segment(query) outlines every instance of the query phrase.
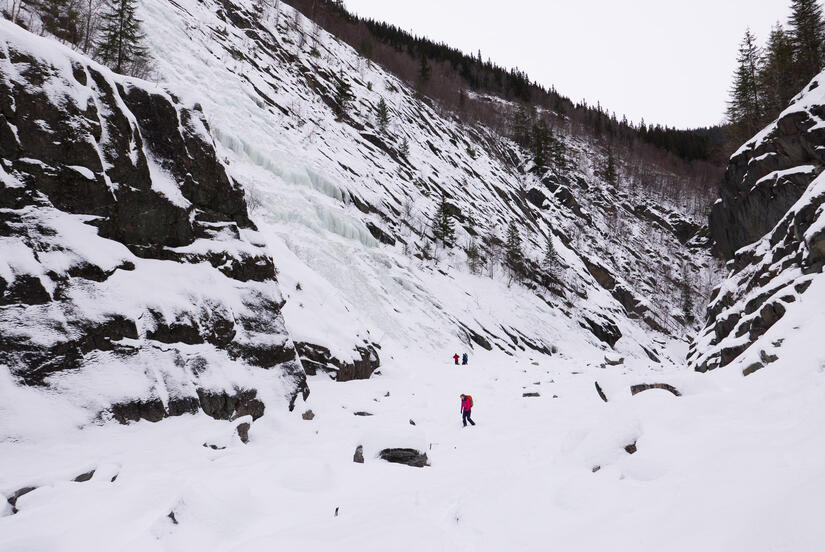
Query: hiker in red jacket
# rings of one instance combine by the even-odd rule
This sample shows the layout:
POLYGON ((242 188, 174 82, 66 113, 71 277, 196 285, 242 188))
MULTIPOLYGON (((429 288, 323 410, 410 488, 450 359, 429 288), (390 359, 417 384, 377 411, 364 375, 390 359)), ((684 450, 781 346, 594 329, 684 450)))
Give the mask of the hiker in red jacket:
POLYGON ((458 354, 457 353, 453 356, 455 364, 455 365, 459 365, 459 358, 460 358, 458 354))
POLYGON ((468 420, 471 425, 476 425, 471 418, 471 410, 473 405, 473 401, 471 395, 460 395, 461 401, 461 408, 463 424, 466 427, 468 420))

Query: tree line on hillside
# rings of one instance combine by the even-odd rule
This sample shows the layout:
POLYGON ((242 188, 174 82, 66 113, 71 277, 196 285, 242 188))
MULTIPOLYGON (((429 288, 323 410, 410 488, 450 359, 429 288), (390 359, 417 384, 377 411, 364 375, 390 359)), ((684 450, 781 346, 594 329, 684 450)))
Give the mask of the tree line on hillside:
POLYGON ((772 28, 764 47, 760 46, 757 38, 751 30, 747 29, 739 47, 736 67, 730 92, 727 115, 735 137, 739 143, 748 139, 776 117, 808 82, 822 70, 825 63, 825 22, 819 0, 792 0, 790 17, 786 28, 779 22, 772 28))
POLYGON ((34 33, 51 36, 75 49, 91 56, 116 72, 144 77, 149 73, 150 60, 140 19, 137 15, 138 0, 11 0, 2 11, 4 17, 34 33))
MULTIPOLYGON (((625 117, 619 118, 599 105, 592 106, 584 102, 574 102, 557 92, 553 87, 547 88, 531 80, 526 73, 516 68, 506 69, 483 57, 482 53, 467 54, 455 48, 410 33, 388 23, 358 17, 348 12, 342 0, 286 0, 289 4, 320 25, 355 48, 361 55, 380 64, 414 86, 422 95, 435 99, 446 108, 456 112, 467 122, 480 121, 497 130, 509 127, 509 115, 492 108, 486 96, 500 97, 533 109, 540 109, 567 125, 576 127, 574 131, 609 140, 615 138, 625 141, 636 140, 662 150, 685 162, 704 161, 719 165, 726 159, 722 129, 681 130, 664 126, 649 126, 630 123, 625 117)), ((651 151, 651 156, 664 156, 651 151)))

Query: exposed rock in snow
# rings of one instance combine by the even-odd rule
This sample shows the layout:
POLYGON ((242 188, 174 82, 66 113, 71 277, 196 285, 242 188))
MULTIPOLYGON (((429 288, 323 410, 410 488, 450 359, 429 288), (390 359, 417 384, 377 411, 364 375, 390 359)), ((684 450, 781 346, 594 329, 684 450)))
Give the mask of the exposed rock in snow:
POLYGON ((705 327, 691 346, 688 358, 697 371, 706 371, 736 362, 745 374, 750 374, 775 360, 782 343, 771 330, 791 309, 796 308, 813 281, 820 278, 825 264, 825 175, 820 174, 825 164, 825 91, 816 84, 825 77, 820 74, 781 116, 734 155, 722 189, 723 200, 715 206, 711 221, 713 232, 721 251, 733 257, 728 264, 729 275, 714 292, 708 307, 705 327))
POLYGON ((242 189, 228 176, 213 147, 208 125, 201 109, 184 105, 173 93, 141 81, 120 77, 55 43, 33 36, 3 19, 0 46, 0 178, 0 359, 22 383, 47 387, 71 395, 93 415, 109 409, 117 420, 152 420, 202 409, 212 416, 224 419, 246 413, 261 416, 264 406, 252 390, 266 381, 268 397, 280 394, 289 401, 306 388, 304 375, 280 313, 283 302, 277 285, 274 264, 249 219, 242 189), (272 370, 261 379, 255 373, 272 370))
POLYGON ((680 391, 673 386, 669 384, 663 383, 657 383, 655 384, 639 384, 631 386, 631 394, 635 395, 644 391, 654 389, 660 389, 665 390, 669 392, 678 397, 682 396, 681 395, 680 391))
POLYGON ((594 383, 597 393, 603 402, 608 402, 608 400, 602 388, 601 387, 598 382, 594 382, 594 383))
POLYGON ((403 464, 414 467, 424 467, 429 465, 427 454, 411 448, 390 448, 381 450, 379 457, 387 462, 403 464))
POLYGON ((350 361, 342 360, 336 357, 325 347, 308 343, 298 342, 296 347, 307 375, 315 375, 319 371, 330 373, 337 381, 344 382, 359 379, 368 379, 380 366, 380 361, 376 349, 373 345, 356 345, 355 352, 361 357, 350 361))
POLYGON ((718 251, 727 258, 732 258, 737 250, 758 240, 771 231, 803 194, 813 180, 825 167, 825 85, 825 74, 819 74, 779 117, 736 152, 732 158, 720 190, 721 200, 714 205, 710 219, 710 229, 718 251))

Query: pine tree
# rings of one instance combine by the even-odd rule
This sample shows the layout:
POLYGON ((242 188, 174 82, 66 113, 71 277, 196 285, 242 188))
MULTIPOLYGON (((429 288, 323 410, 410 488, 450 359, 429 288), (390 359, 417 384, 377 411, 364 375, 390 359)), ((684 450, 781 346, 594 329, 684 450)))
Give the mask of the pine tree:
POLYGON ((548 167, 550 154, 548 146, 550 141, 551 134, 546 122, 543 118, 539 118, 533 126, 532 138, 534 170, 537 172, 543 172, 548 167))
POLYGON ((746 138, 753 135, 758 129, 762 122, 762 100, 760 92, 758 75, 761 56, 761 51, 756 42, 755 36, 747 28, 745 36, 740 44, 733 84, 730 92, 730 96, 727 112, 728 121, 737 129, 740 138, 746 138))
POLYGON ((553 241, 552 235, 548 236, 546 241, 545 252, 543 260, 543 265, 545 269, 550 269, 555 265, 556 261, 556 253, 553 241))
POLYGON ((542 260, 542 267, 545 272, 544 283, 545 287, 549 287, 550 281, 551 280, 550 276, 556 267, 557 259, 557 254, 553 242, 552 233, 547 237, 544 256, 542 260))
POLYGON ((402 158, 407 159, 409 155, 409 142, 407 138, 405 137, 402 141, 399 147, 399 153, 402 158))
POLYGON ((506 264, 510 271, 511 277, 517 278, 521 275, 523 266, 523 255, 521 245, 522 243, 518 228, 514 221, 511 221, 508 227, 505 248, 505 258, 506 264))
POLYGON ((386 131, 390 118, 389 109, 383 97, 382 97, 379 102, 376 109, 376 119, 378 126, 382 133, 386 131))
POLYGON ((137 0, 108 0, 101 16, 102 22, 102 35, 100 40, 97 44, 97 56, 100 61, 118 73, 130 72, 135 73, 141 62, 145 62, 148 57, 148 52, 142 44, 145 38, 141 29, 142 23, 136 14, 137 8, 137 0))
POLYGON ((823 67, 823 42, 825 42, 825 24, 819 0, 791 0, 791 15, 789 19, 790 32, 794 58, 793 77, 794 88, 798 90, 808 83, 823 67))
POLYGON ((82 37, 81 15, 77 5, 73 0, 43 0, 36 7, 45 30, 59 39, 75 44, 79 43, 82 37))
POLYGON ((788 73, 793 65, 794 49, 791 37, 778 22, 771 32, 766 46, 762 65, 759 75, 759 83, 763 93, 764 119, 773 118, 787 106, 798 90, 794 88, 794 83, 788 77, 788 73))
POLYGON ((420 60, 420 63, 418 75, 421 83, 426 83, 430 80, 431 72, 431 68, 428 62, 426 54, 422 53, 420 60))
POLYGON ((471 240, 466 249, 466 253, 470 270, 472 274, 478 274, 482 265, 482 259, 480 250, 476 244, 475 241, 471 240))
POLYGON ((553 165, 556 172, 561 172, 566 171, 568 167, 568 163, 566 155, 566 148, 563 141, 555 137, 551 130, 549 137, 550 142, 549 145, 550 153, 553 165))
POLYGON ((516 143, 525 148, 531 147, 531 122, 530 117, 527 111, 524 107, 521 107, 513 113, 512 132, 513 139, 516 143))
POLYGON ((443 196, 435 214, 432 221, 432 230, 435 240, 440 242, 448 249, 454 247, 456 242, 454 224, 453 218, 451 213, 450 206, 447 202, 445 196, 443 196))
POLYGON ((614 155, 612 149, 608 147, 607 155, 604 167, 601 172, 602 174, 602 178, 609 183, 616 184, 618 178, 618 174, 614 155))
POLYGON ((354 97, 351 86, 345 79, 343 73, 341 73, 336 86, 335 97, 335 107, 334 109, 338 120, 342 120, 348 112, 354 97))

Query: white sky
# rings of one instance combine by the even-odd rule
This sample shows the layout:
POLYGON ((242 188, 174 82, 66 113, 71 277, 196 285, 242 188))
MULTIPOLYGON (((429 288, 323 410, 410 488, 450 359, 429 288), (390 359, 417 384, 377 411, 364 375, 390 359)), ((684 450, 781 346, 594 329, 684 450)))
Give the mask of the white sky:
POLYGON ((483 56, 507 67, 517 66, 545 86, 555 85, 558 91, 576 101, 584 99, 593 105, 598 100, 607 108, 632 119, 681 127, 692 127, 718 123, 722 120, 738 44, 748 25, 763 42, 776 20, 786 21, 790 0, 400 0, 346 0, 346 6, 355 13, 392 23, 407 30, 473 53, 481 49, 483 56))

